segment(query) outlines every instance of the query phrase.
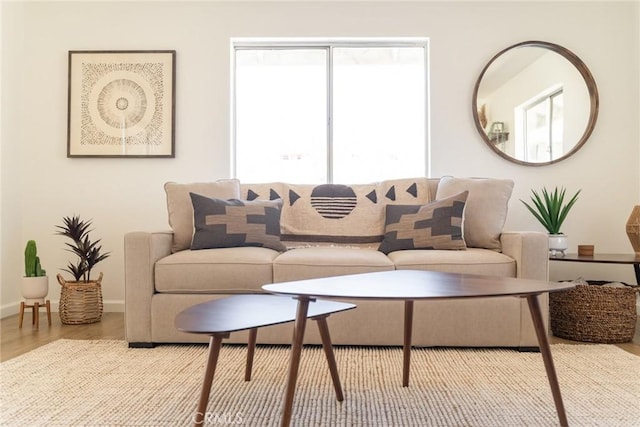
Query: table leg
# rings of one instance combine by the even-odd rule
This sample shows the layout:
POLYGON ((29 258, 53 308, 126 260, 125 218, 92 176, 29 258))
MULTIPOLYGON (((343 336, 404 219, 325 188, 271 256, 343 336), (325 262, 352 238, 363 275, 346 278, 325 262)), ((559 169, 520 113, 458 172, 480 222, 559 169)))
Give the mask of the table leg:
POLYGON ((285 399, 282 418, 281 422, 281 426, 288 427, 290 424, 292 416, 292 409, 298 372, 303 341, 310 299, 301 295, 298 299, 297 313, 294 327, 291 354, 285 399))
POLYGON ((251 381, 252 369, 257 337, 257 328, 251 328, 249 331, 249 335, 247 347, 247 357, 245 371, 245 381, 251 381))
POLYGON ((216 334, 211 336, 209 346, 208 357, 202 389, 197 411, 193 419, 194 421, 194 426, 199 426, 203 425, 205 416, 212 383, 214 376, 220 351, 222 340, 230 335, 228 334, 216 334))
POLYGON ((403 387, 408 387, 409 383, 411 347, 412 339, 413 308, 414 300, 405 300, 404 321, 404 331, 403 354, 403 376, 402 383, 403 387))
POLYGON ((327 319, 328 315, 314 318, 317 322, 322 342, 323 347, 336 394, 337 400, 341 402, 344 398, 336 363, 335 357, 332 346, 329 330, 326 319, 327 319))
POLYGON ((539 344, 541 353, 543 360, 554 401, 559 420, 561 426, 568 426, 567 418, 553 361, 546 330, 543 321, 539 303, 536 295, 528 295, 526 297, 539 344))
POLYGON ((636 263, 633 264, 636 280, 636 284, 639 285, 640 285, 640 264, 636 263))

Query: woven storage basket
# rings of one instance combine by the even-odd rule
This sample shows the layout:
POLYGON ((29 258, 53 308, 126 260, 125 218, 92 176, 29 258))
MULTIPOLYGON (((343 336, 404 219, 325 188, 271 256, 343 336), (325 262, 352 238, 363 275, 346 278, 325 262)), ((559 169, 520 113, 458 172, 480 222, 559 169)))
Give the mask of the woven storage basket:
POLYGON ((58 273, 57 278, 61 286, 61 296, 59 306, 59 312, 62 324, 84 324, 100 322, 103 311, 103 304, 101 288, 102 273, 101 272, 97 281, 83 282, 68 282, 58 273))
POLYGON ((608 282, 594 281, 588 281, 587 284, 577 284, 575 288, 565 291, 550 293, 549 298, 550 320, 552 333, 559 337, 579 341, 599 343, 619 343, 632 341, 634 335, 637 317, 636 308, 636 294, 640 288, 631 286, 619 287, 601 286, 608 282))

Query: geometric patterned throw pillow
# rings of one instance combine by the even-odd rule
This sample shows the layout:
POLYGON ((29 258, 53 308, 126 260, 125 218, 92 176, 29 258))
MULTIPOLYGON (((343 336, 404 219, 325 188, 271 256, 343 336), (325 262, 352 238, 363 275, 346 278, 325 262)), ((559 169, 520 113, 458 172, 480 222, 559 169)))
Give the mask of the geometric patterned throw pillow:
POLYGON ((413 249, 436 249, 459 250, 466 249, 463 231, 464 210, 468 192, 464 191, 453 196, 432 202, 425 205, 386 205, 385 233, 383 241, 377 249, 386 254, 395 251, 413 249))
POLYGON ((191 192, 205 196, 225 199, 240 198, 240 182, 235 179, 229 179, 212 182, 179 183, 171 182, 165 183, 164 187, 166 194, 167 209, 169 225, 173 231, 173 239, 171 249, 172 253, 184 250, 190 247, 193 235, 193 211, 191 201, 189 194, 191 192))
POLYGON ((280 240, 280 219, 282 204, 282 200, 263 201, 265 200, 247 201, 234 199, 226 200, 206 197, 190 192, 194 214, 194 232, 190 249, 204 249, 234 247, 251 246, 265 247, 280 251, 287 250, 280 240))

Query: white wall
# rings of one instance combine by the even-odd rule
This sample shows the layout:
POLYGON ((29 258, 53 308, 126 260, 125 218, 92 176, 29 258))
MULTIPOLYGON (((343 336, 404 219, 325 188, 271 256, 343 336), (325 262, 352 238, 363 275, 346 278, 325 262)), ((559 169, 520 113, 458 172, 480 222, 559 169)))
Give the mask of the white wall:
MULTIPOLYGON (((0 102, 0 128, 0 242, 4 242, 2 230, 4 208, 3 207, 3 201, 4 197, 2 197, 1 192, 3 188, 2 184, 3 172, 2 174, 3 168, 2 153, 4 150, 4 145, 2 144, 4 133, 2 130, 4 127, 2 102, 0 102)), ((0 317, 2 317, 2 293, 1 288, 3 272, 2 266, 4 262, 2 257, 4 244, 0 244, 0 317)), ((5 52, 4 51, 3 38, 4 33, 3 26, 4 21, 3 18, 3 3, 0 1, 0 52, 5 52)), ((2 100, 2 92, 3 82, 2 75, 4 67, 3 66, 3 55, 0 53, 0 100, 2 100)))
MULTIPOLYGON (((640 203, 640 154, 639 7, 637 2, 605 2, 469 2, 354 2, 301 3, 239 2, 102 2, 11 2, 2 4, 2 148, 0 184, 2 189, 0 224, 2 266, 0 307, 2 316, 17 312, 24 243, 31 238, 36 239, 43 264, 52 276, 68 263, 63 237, 54 235, 54 228, 65 215, 77 214, 94 219, 94 235, 113 255, 97 267, 105 273, 103 291, 107 310, 121 310, 124 294, 123 271, 123 235, 130 230, 167 229, 163 182, 170 180, 182 182, 223 178, 229 176, 229 37, 251 36, 428 36, 431 40, 431 71, 432 175, 509 177, 516 181, 507 228, 542 230, 517 199, 528 197, 530 188, 559 185, 584 190, 565 227, 573 250, 578 243, 594 243, 598 252, 630 252, 624 226, 633 205, 640 203), (576 155, 559 164, 543 167, 524 167, 504 161, 485 146, 473 127, 471 95, 476 78, 484 65, 496 52, 513 43, 533 39, 555 42, 572 50, 590 67, 600 90, 600 115, 591 139, 576 155), (173 49, 177 50, 176 159, 66 159, 67 51, 82 50, 148 49, 173 49)), ((583 274, 592 279, 601 275, 620 280, 633 280, 630 267, 587 269, 584 265, 552 265, 552 277, 568 278, 583 274)), ((51 279, 50 299, 59 300, 59 286, 51 279)))

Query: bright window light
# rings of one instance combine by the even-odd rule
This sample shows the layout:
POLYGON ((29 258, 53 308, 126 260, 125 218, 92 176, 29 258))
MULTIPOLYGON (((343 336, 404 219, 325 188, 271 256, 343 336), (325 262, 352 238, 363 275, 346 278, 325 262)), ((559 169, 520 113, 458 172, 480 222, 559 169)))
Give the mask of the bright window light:
POLYGON ((242 181, 255 183, 277 181, 296 183, 360 183, 415 176, 425 176, 427 160, 427 86, 428 77, 426 40, 406 42, 386 40, 316 43, 290 41, 275 43, 267 41, 245 43, 237 40, 233 45, 234 62, 233 109, 233 144, 235 176, 242 181))

